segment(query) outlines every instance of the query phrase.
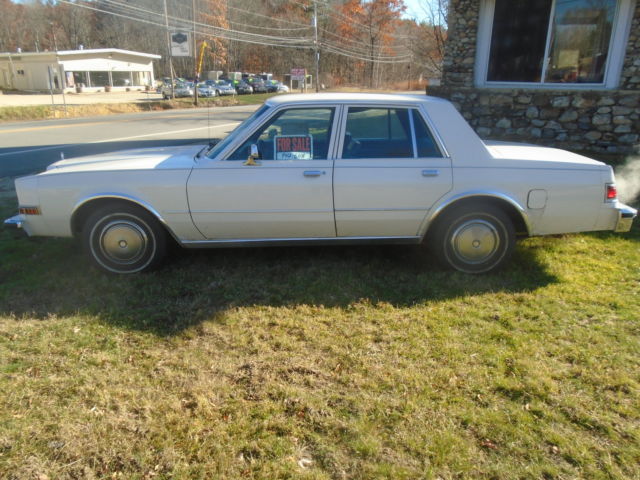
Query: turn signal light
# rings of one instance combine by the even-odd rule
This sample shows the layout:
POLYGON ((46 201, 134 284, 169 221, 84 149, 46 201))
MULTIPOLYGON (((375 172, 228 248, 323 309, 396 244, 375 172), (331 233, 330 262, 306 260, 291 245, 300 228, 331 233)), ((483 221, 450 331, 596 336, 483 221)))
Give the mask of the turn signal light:
POLYGON ((617 197, 617 190, 615 185, 613 184, 607 184, 606 187, 606 200, 615 200, 617 197))
POLYGON ((40 211, 39 207, 35 207, 29 206, 31 207, 19 207, 19 213, 25 215, 40 215, 40 211))

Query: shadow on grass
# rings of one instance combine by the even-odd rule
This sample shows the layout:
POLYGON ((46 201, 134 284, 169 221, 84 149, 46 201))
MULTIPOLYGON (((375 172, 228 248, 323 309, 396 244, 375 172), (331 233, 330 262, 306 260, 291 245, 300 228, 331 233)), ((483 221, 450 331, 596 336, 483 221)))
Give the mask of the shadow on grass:
POLYGON ((424 250, 417 246, 317 247, 193 250, 177 249, 161 269, 152 273, 122 277, 103 273, 91 267, 75 242, 68 240, 34 239, 19 238, 18 232, 0 232, 0 256, 8 260, 0 265, 0 315, 19 318, 27 317, 45 320, 53 316, 96 316, 103 321, 121 328, 148 331, 160 336, 173 335, 206 320, 222 319, 224 310, 247 306, 292 307, 305 305, 344 308, 358 302, 385 303, 401 307, 493 292, 528 292, 557 281, 537 260, 535 249, 520 245, 508 267, 495 274, 472 276, 442 270, 424 250))

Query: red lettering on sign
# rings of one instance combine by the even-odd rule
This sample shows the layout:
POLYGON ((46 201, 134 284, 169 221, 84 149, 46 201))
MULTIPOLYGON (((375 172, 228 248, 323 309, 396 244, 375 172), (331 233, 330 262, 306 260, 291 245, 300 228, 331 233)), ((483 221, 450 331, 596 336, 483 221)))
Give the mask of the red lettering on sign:
POLYGON ((292 136, 288 137, 276 137, 276 145, 277 151, 282 152, 311 152, 311 138, 308 136, 300 136, 298 137, 292 136))

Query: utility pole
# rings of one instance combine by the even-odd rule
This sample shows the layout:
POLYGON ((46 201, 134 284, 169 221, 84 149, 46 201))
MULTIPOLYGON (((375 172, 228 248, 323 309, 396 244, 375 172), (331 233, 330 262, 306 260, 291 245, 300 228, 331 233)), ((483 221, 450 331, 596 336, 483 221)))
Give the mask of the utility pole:
POLYGON ((171 80, 170 78, 171 86, 171 96, 172 100, 175 99, 175 95, 173 82, 175 77, 173 68, 172 59, 171 42, 171 38, 169 28, 168 17, 167 4, 166 0, 163 0, 166 30, 167 34, 167 40, 168 54, 170 70, 171 80))
MULTIPOLYGON (((314 34, 314 39, 315 61, 315 78, 316 92, 320 92, 319 62, 319 58, 320 54, 319 52, 318 33, 317 8, 317 2, 318 1, 314 0, 314 14, 313 18, 314 34)), ((306 78, 305 81, 306 84, 306 78)))
POLYGON ((192 10, 193 32, 193 42, 194 64, 194 105, 198 107, 198 89, 197 85, 199 81, 198 54, 197 50, 196 31, 196 0, 192 0, 192 10))

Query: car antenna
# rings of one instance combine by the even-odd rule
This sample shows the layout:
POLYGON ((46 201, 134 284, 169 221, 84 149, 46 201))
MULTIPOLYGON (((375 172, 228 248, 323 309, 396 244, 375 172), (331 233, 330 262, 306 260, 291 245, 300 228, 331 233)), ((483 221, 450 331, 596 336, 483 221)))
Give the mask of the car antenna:
POLYGON ((64 154, 61 150, 60 155, 60 160, 64 160, 65 159, 64 154))
POLYGON ((207 123, 208 129, 207 127, 208 140, 208 144, 211 145, 211 134, 210 117, 211 101, 207 99, 207 123))

